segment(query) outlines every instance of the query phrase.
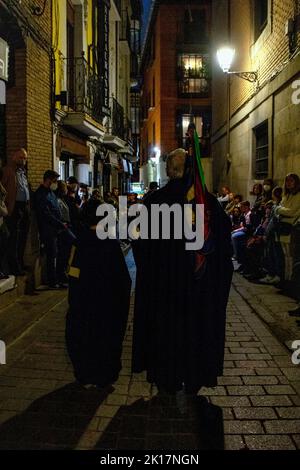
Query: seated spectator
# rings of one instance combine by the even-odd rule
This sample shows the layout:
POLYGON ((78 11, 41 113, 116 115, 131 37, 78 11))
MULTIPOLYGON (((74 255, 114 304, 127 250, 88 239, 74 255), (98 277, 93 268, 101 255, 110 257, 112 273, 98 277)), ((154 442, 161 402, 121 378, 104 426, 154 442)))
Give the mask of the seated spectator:
POLYGON ((221 196, 217 198, 219 202, 222 206, 224 208, 225 208, 229 201, 229 195, 231 192, 229 187, 227 186, 223 186, 221 190, 221 196))
POLYGON ((235 230, 239 228, 240 226, 241 211, 239 207, 235 207, 230 215, 230 217, 232 225, 232 230, 235 230))
POLYGON ((233 210, 235 206, 235 204, 234 197, 235 197, 234 193, 229 193, 229 200, 224 209, 227 214, 230 215, 230 214, 233 210))
POLYGON ((256 198, 251 211, 251 222, 253 229, 256 229, 261 222, 264 212, 263 204, 264 200, 263 192, 263 188, 262 184, 255 184, 251 193, 249 194, 256 196, 256 198))
POLYGON ((249 280, 258 280, 262 275, 262 259, 263 259, 265 243, 266 239, 265 234, 270 221, 271 211, 272 211, 273 201, 269 201, 266 205, 265 210, 265 214, 261 222, 247 242, 245 254, 245 267, 243 273, 245 277, 249 280))
POLYGON ((241 204, 241 212, 242 214, 240 219, 240 223, 239 227, 232 232, 232 241, 235 258, 240 265, 237 271, 239 272, 243 272, 245 265, 245 254, 246 244, 247 240, 252 233, 251 214, 250 205, 250 201, 243 201, 241 204))
POLYGON ((275 185, 274 184, 273 179, 269 178, 266 178, 263 182, 263 200, 262 204, 265 204, 271 200, 272 200, 272 192, 274 188, 275 185))

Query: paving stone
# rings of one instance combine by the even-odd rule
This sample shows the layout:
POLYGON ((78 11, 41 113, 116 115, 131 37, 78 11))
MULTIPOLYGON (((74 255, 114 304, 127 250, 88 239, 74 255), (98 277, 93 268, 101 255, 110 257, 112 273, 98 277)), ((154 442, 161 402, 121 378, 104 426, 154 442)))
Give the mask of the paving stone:
POLYGON ((247 359, 252 360, 271 360, 272 358, 273 357, 269 354, 265 353, 260 353, 254 354, 250 353, 248 354, 247 355, 247 359))
POLYGON ((293 450, 296 448, 292 440, 289 436, 283 435, 280 436, 276 435, 254 435, 250 436, 245 436, 246 446, 251 450, 293 450))
POLYGON ((298 435, 293 435, 292 437, 294 442, 296 445, 297 449, 300 449, 300 434, 296 434, 298 435))
POLYGON ((293 404, 291 400, 288 396, 284 395, 277 395, 273 396, 269 395, 265 395, 263 396, 251 396, 250 399, 253 405, 253 406, 257 407, 262 406, 292 406, 293 404))
POLYGON ((254 369, 248 368, 250 369, 242 368, 227 368, 229 369, 224 368, 223 375, 226 376, 251 376, 256 375, 256 371, 255 373, 254 369))
POLYGON ((258 354, 260 353, 260 349, 259 348, 247 347, 236 347, 232 346, 229 348, 231 353, 239 354, 243 353, 244 354, 250 354, 250 353, 254 354, 258 354))
POLYGON ((227 395, 226 390, 223 386, 216 386, 218 387, 210 388, 202 387, 199 393, 198 393, 199 395, 210 396, 222 396, 227 395))
POLYGON ((234 420, 233 421, 227 420, 229 421, 224 421, 224 430, 225 434, 263 434, 264 432, 263 428, 260 422, 259 421, 249 420, 251 421, 245 420, 246 421, 234 420))
POLYGON ((251 369, 258 368, 264 368, 268 367, 268 364, 263 360, 256 360, 258 361, 252 360, 247 360, 243 361, 236 361, 236 367, 239 368, 253 368, 251 369))
POLYGON ((246 360, 247 358, 246 354, 237 354, 225 353, 225 360, 228 361, 242 360, 246 360))
POLYGON ((274 385, 278 384, 279 381, 277 377, 275 376, 246 376, 242 378, 245 384, 246 385, 268 385, 266 384, 274 385))
POLYGON ((279 368, 275 367, 269 367, 267 368, 256 368, 254 369, 256 374, 261 376, 263 375, 280 376, 281 374, 281 372, 279 368))
POLYGON ((295 434, 300 433, 300 420, 286 420, 280 419, 282 420, 272 421, 265 421, 264 424, 267 433, 272 434, 295 434))
POLYGON ((221 385, 225 386, 226 385, 243 385, 243 381, 242 381, 241 377, 228 376, 218 377, 218 384, 221 385))
POLYGON ((265 388, 268 394, 273 395, 277 394, 280 395, 289 395, 296 394, 295 390, 290 386, 288 385, 266 385, 265 388))
POLYGON ((276 410, 280 418, 287 419, 300 419, 300 407, 291 407, 287 408, 281 407, 277 407, 276 410))
POLYGON ((117 405, 122 406, 120 405, 125 405, 127 400, 127 396, 125 395, 121 395, 116 393, 112 393, 114 394, 111 394, 107 397, 106 402, 107 405, 117 405))
POLYGON ((224 446, 225 450, 240 450, 245 448, 245 444, 242 436, 240 435, 230 435, 226 434, 224 440, 224 446))
POLYGON ((250 402, 248 397, 244 396, 234 396, 214 397, 215 396, 211 397, 211 402, 215 405, 222 407, 247 406, 250 406, 250 402))
POLYGON ((261 386, 257 385, 251 385, 247 386, 245 385, 243 386, 228 386, 226 387, 229 394, 230 395, 247 395, 245 396, 254 395, 265 395, 265 391, 264 390, 261 386))
POLYGON ((242 408, 235 407, 234 409, 234 413, 237 419, 249 419, 247 420, 254 419, 258 420, 271 419, 278 419, 276 414, 273 408, 269 407, 240 407, 242 408))

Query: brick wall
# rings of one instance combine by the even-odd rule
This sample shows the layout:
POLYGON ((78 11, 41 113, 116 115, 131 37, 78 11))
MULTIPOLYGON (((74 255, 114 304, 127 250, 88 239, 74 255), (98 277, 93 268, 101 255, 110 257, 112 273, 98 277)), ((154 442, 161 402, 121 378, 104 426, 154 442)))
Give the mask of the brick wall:
MULTIPOLYGON (((289 41, 285 33, 285 24, 288 19, 293 17, 295 11, 300 13, 300 0, 269 0, 270 11, 268 25, 255 43, 253 28, 253 0, 231 0, 231 21, 230 36, 228 33, 228 25, 227 10, 228 0, 213 0, 212 5, 213 28, 212 30, 214 55, 218 48, 230 37, 230 41, 236 50, 236 54, 233 70, 257 71, 259 79, 258 87, 263 87, 266 82, 270 80, 272 76, 283 70, 289 58, 289 41)), ((213 95, 215 101, 213 110, 214 116, 214 131, 223 125, 226 119, 226 78, 215 60, 214 65, 213 95)), ((231 116, 257 92, 256 86, 236 77, 231 77, 231 116)), ((298 45, 300 45, 300 34, 298 34, 298 45)))
MULTIPOLYGON (((25 0, 20 4, 15 3, 10 10, 13 27, 17 28, 17 22, 25 27, 22 33, 24 45, 15 49, 15 82, 7 91, 6 121, 7 137, 7 154, 8 160, 18 147, 25 147, 28 151, 28 171, 30 183, 34 189, 38 186, 45 170, 52 167, 52 128, 50 110, 51 112, 51 64, 50 60, 51 42, 51 2, 47 2, 44 14, 40 18, 31 14, 30 7, 33 1, 25 0)), ((43 5, 42 1, 36 0, 36 5, 43 5)))
MULTIPOLYGON (((211 98, 178 98, 178 84, 176 75, 177 65, 177 53, 178 51, 176 42, 178 30, 178 25, 182 22, 187 3, 183 1, 175 1, 173 2, 162 2, 159 6, 155 23, 152 34, 155 34, 156 42, 156 56, 154 61, 144 68, 143 73, 143 97, 142 101, 145 101, 148 93, 152 91, 152 78, 155 74, 156 90, 156 104, 155 109, 148 114, 148 120, 143 122, 141 134, 142 147, 145 148, 146 137, 148 134, 148 142, 152 144, 152 131, 153 121, 156 125, 156 144, 160 147, 162 155, 178 147, 178 138, 176 130, 176 114, 178 109, 200 107, 211 107, 211 98)), ((200 7, 206 9, 208 21, 210 24, 210 7, 209 2, 201 1, 191 2, 192 9, 200 7)))

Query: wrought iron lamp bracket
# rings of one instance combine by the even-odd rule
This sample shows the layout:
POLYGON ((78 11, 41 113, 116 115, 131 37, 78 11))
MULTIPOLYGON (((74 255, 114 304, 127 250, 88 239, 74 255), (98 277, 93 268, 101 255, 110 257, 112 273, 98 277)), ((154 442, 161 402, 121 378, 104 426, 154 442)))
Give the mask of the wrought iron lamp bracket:
POLYGON ((257 72, 249 72, 233 71, 229 71, 228 74, 235 75, 239 77, 252 83, 254 83, 258 80, 258 76, 257 72))

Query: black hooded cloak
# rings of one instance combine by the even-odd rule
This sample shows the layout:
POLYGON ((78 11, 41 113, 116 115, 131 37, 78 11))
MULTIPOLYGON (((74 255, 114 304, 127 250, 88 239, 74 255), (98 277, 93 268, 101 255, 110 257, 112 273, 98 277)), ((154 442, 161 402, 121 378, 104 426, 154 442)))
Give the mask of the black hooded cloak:
MULTIPOLYGON (((231 223, 229 219, 214 196, 207 194, 210 211, 211 230, 214 244, 214 248, 207 258, 205 271, 201 279, 196 279, 191 262, 191 253, 185 250, 185 240, 136 240, 137 262, 137 272, 133 338, 133 349, 132 370, 137 373, 147 370, 147 381, 171 393, 180 390, 184 384, 186 392, 195 393, 203 386, 212 387, 217 385, 217 377, 222 375, 224 354, 226 310, 232 277, 231 223)), ((152 204, 185 204, 186 186, 182 178, 170 181, 166 186, 148 197, 145 204, 149 211, 152 204)))
POLYGON ((130 298, 131 280, 119 242, 115 240, 98 240, 95 230, 84 229, 78 239, 75 253, 69 273, 69 308, 66 321, 66 339, 68 352, 72 362, 76 379, 83 384, 94 384, 100 386, 106 386, 116 381, 121 367, 122 344, 127 324, 130 298))

